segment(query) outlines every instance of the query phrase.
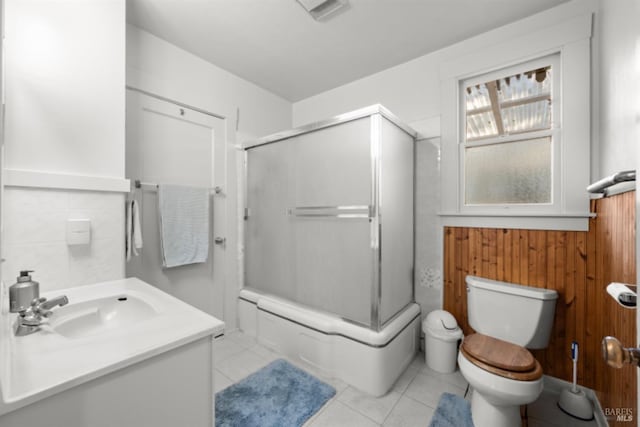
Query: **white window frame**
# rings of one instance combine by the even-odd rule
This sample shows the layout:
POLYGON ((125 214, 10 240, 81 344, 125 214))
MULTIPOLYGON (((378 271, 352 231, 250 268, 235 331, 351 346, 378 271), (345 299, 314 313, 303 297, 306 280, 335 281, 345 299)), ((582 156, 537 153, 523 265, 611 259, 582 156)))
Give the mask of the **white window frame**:
POLYGON ((460 115, 458 135, 458 147, 460 198, 460 212, 483 212, 494 209, 501 212, 530 213, 560 212, 559 202, 560 184, 561 167, 560 162, 562 141, 561 110, 562 103, 560 54, 556 53, 515 65, 459 81, 459 95, 460 115), (523 203, 491 204, 466 204, 465 171, 465 148, 469 147, 490 145, 537 138, 551 137, 551 202, 530 204, 523 203), (466 104, 465 89, 470 86, 487 82, 541 68, 548 65, 552 68, 551 78, 553 79, 551 86, 552 112, 552 127, 548 129, 495 137, 470 142, 466 142, 466 104))
MULTIPOLYGON (((474 52, 443 63, 440 70, 441 86, 441 216, 443 225, 450 226, 564 230, 587 230, 589 214, 589 197, 585 189, 590 180, 591 116, 591 75, 590 41, 593 15, 589 13, 550 25, 542 19, 535 25, 494 31, 495 43, 481 48, 475 47, 474 52), (554 124, 554 162, 558 161, 558 169, 553 171, 553 203, 542 206, 493 205, 465 206, 461 156, 461 133, 464 129, 460 112, 462 103, 461 84, 465 80, 547 57, 559 53, 560 73, 554 73, 560 81, 560 107, 557 112, 560 118, 554 124)), ((485 41, 491 38, 485 35, 485 41)))

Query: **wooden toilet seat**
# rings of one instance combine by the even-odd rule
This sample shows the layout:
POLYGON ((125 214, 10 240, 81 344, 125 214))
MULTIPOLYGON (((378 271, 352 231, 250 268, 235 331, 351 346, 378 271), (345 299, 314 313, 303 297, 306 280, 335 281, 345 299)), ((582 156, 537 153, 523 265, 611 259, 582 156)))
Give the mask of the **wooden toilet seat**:
POLYGON ((534 381, 542 377, 543 373, 541 365, 526 348, 521 346, 488 336, 477 333, 464 337, 460 350, 469 361, 480 368, 497 375, 507 378, 520 381, 534 381))

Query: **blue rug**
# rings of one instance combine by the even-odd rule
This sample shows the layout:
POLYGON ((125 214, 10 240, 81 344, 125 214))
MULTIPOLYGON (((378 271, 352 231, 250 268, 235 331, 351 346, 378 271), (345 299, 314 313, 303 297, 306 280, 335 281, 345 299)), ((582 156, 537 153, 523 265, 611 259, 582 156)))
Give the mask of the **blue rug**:
POLYGON ((471 415, 471 411, 469 403, 463 397, 448 393, 443 393, 439 401, 437 408, 431 420, 429 427, 474 427, 471 415))
POLYGON ((316 378, 282 359, 278 359, 255 373, 217 393, 215 399, 215 413, 216 427, 248 427, 255 426, 266 427, 271 426, 286 427, 301 426, 327 402, 337 392, 334 388, 320 381, 316 378))

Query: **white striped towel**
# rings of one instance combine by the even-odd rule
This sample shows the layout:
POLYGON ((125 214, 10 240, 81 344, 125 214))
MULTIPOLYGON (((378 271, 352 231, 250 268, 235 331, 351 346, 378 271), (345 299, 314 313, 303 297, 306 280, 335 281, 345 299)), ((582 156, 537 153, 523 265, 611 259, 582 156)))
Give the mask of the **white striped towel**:
POLYGON ((202 263, 207 261, 209 244, 209 189, 175 185, 159 184, 158 189, 158 197, 161 249, 164 267, 168 268, 195 263, 202 263))

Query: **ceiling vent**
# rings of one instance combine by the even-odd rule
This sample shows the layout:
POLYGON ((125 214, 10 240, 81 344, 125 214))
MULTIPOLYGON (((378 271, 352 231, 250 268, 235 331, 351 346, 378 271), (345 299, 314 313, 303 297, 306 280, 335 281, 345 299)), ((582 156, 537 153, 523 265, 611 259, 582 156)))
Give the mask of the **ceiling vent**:
POLYGON ((297 0, 312 17, 316 20, 321 20, 335 13, 347 5, 347 0, 297 0))

